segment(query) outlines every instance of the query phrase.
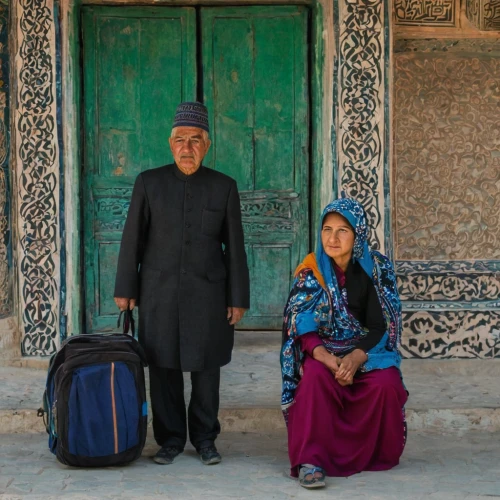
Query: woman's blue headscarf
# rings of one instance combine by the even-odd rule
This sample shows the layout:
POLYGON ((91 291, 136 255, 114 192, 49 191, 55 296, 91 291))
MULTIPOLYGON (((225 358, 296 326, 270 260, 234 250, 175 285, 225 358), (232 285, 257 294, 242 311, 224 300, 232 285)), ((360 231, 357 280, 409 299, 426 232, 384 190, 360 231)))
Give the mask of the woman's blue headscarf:
POLYGON ((361 203, 349 198, 340 198, 327 205, 322 214, 318 231, 317 248, 314 259, 311 254, 298 269, 285 310, 283 327, 284 341, 281 356, 283 383, 282 404, 285 409, 292 403, 296 386, 299 380, 303 355, 295 340, 301 335, 315 330, 321 338, 325 346, 332 354, 339 355, 351 350, 368 332, 349 312, 346 299, 342 296, 332 264, 332 260, 324 251, 321 236, 324 219, 330 213, 338 213, 344 217, 354 229, 355 235, 353 258, 373 281, 386 320, 387 330, 380 342, 368 352, 368 360, 360 370, 367 371, 400 365, 400 355, 398 349, 401 333, 401 305, 397 289, 396 279, 391 262, 382 254, 371 249, 368 244, 368 229, 366 215, 361 203))
POLYGON ((346 219, 355 231, 355 239, 353 251, 353 262, 358 261, 368 276, 372 277, 374 264, 368 244, 368 231, 365 212, 361 204, 354 200, 349 198, 341 198, 332 202, 326 206, 321 217, 320 226, 318 233, 316 256, 317 263, 326 283, 330 283, 333 281, 331 260, 325 252, 323 247, 321 234, 323 224, 326 216, 331 213, 338 213, 346 219))

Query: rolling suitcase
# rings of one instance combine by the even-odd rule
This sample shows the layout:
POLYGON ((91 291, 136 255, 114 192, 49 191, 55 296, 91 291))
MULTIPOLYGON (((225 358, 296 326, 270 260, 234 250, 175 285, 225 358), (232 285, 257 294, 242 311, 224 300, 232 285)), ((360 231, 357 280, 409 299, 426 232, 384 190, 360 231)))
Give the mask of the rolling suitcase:
POLYGON ((46 428, 49 435, 49 448, 61 463, 72 466, 87 467, 115 466, 127 463, 139 458, 145 443, 147 428, 147 407, 144 372, 146 360, 143 350, 133 336, 133 318, 130 310, 120 313, 119 324, 121 316, 125 313, 124 332, 128 332, 130 324, 132 334, 88 334, 71 336, 63 342, 59 351, 51 357, 43 400, 44 408, 39 410, 39 414, 44 416, 46 428))

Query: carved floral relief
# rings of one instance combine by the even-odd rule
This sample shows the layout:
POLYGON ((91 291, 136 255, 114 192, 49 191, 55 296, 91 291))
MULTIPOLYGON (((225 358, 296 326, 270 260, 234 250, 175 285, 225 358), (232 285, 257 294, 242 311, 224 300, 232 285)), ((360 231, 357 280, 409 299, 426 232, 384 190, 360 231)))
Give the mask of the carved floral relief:
POLYGON ((397 53, 395 59, 394 112, 395 154, 395 249, 397 259, 419 260, 500 259, 500 225, 497 220, 500 206, 500 59, 486 55, 438 54, 415 54, 397 53))
POLYGON ((18 86, 16 117, 16 143, 18 159, 17 174, 19 215, 18 213, 19 283, 22 338, 21 350, 24 355, 49 355, 56 351, 59 343, 59 283, 60 279, 59 260, 59 172, 55 88, 55 28, 53 20, 53 0, 19 0, 17 7, 19 48, 16 71, 18 86))
POLYGON ((488 358, 500 356, 500 311, 441 311, 435 312, 429 311, 403 312, 403 335, 401 349, 403 356, 418 358, 488 358))

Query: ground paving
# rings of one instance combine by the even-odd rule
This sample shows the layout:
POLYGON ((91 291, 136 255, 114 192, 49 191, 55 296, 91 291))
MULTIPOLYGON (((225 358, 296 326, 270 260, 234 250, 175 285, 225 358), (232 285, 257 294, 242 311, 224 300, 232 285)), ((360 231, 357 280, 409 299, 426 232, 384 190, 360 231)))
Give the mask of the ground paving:
POLYGON ((194 450, 190 447, 173 465, 163 466, 155 464, 150 457, 157 449, 155 444, 149 439, 142 457, 130 466, 102 469, 77 469, 60 465, 47 449, 46 436, 39 434, 18 434, 0 435, 0 498, 4 500, 65 498, 70 499, 187 499, 256 499, 260 500, 311 499, 449 500, 500 499, 500 433, 487 433, 472 432, 458 439, 410 432, 406 449, 399 466, 387 472, 366 472, 346 478, 327 478, 327 489, 319 491, 308 491, 299 487, 297 482, 286 477, 287 468, 286 437, 282 430, 271 434, 241 433, 223 433, 217 442, 223 457, 222 463, 215 466, 205 466, 200 463, 194 450))
MULTIPOLYGON (((297 499, 424 499, 444 500, 500 498, 500 383, 500 360, 403 360, 402 368, 410 395, 407 410, 410 431, 407 446, 399 467, 387 472, 359 474, 347 479, 329 477, 327 490, 312 492, 301 489, 296 482, 286 477, 287 461, 285 429, 279 407, 280 382, 279 361, 279 335, 265 333, 237 334, 233 362, 222 370, 221 393, 221 419, 223 431, 218 443, 223 459, 222 465, 204 467, 190 447, 172 466, 159 466, 150 459, 156 448, 150 433, 143 457, 130 466, 106 469, 74 469, 60 465, 48 450, 42 422, 36 415, 45 383, 46 370, 0 365, 0 490, 0 499, 36 498, 45 499, 64 497, 73 499, 106 498, 216 499, 220 498, 297 499), (243 430, 259 432, 229 432, 243 430)), ((38 360, 33 366, 45 367, 48 361, 38 360)))

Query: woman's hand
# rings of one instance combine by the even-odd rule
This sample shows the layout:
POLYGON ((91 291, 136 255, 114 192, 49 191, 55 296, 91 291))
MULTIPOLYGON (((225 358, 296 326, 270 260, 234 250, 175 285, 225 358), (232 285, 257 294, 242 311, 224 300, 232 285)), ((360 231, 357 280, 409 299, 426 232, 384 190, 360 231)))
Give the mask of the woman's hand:
POLYGON ((364 351, 360 349, 356 349, 341 359, 341 362, 339 367, 334 376, 341 386, 352 385, 354 376, 357 371, 360 367, 368 358, 368 357, 364 351))
POLYGON ((340 363, 341 363, 341 359, 336 356, 330 354, 327 349, 323 346, 317 346, 313 351, 313 358, 321 362, 334 374, 338 371, 340 363))

